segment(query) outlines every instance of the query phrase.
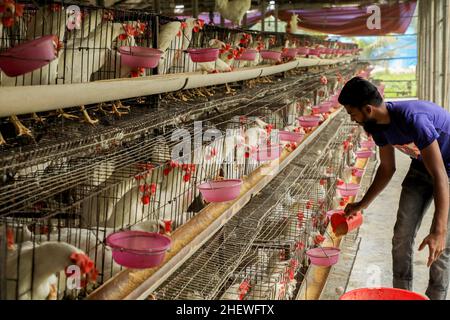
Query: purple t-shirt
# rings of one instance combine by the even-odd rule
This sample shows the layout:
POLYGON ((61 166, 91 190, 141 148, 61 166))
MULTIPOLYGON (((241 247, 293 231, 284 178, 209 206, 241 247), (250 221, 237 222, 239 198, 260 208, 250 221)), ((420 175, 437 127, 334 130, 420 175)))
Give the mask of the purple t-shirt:
POLYGON ((375 142, 379 146, 390 144, 408 155, 412 158, 422 162, 420 151, 430 145, 433 141, 437 139, 448 175, 450 176, 450 113, 441 107, 429 101, 417 100, 409 101, 386 102, 386 106, 391 120, 390 123, 384 130, 371 133, 375 142))

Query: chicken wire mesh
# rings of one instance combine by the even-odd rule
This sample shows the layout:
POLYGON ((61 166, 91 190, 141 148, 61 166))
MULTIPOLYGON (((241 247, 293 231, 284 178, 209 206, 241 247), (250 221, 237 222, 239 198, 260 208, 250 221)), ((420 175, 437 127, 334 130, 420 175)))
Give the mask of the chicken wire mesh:
MULTIPOLYGON (((112 261, 111 252, 105 245, 105 237, 116 230, 134 228, 157 231, 166 227, 160 220, 171 221, 173 230, 185 223, 205 206, 196 187, 198 183, 215 178, 241 178, 262 165, 242 152, 233 149, 231 160, 225 157, 228 151, 225 143, 228 138, 258 126, 266 132, 268 123, 276 130, 291 125, 296 113, 303 114, 312 104, 318 93, 318 76, 326 73, 333 80, 338 68, 321 68, 286 75, 282 78, 271 77, 248 83, 249 90, 240 93, 226 87, 228 95, 210 93, 218 87, 195 89, 164 95, 162 100, 146 97, 105 103, 26 117, 21 120, 36 133, 33 142, 8 139, 9 145, 2 150, 0 159, 3 176, 0 195, 0 212, 2 229, 1 254, 7 255, 13 247, 16 255, 3 260, 0 273, 3 277, 1 295, 9 299, 19 298, 30 299, 83 297, 122 269, 112 261), (76 249, 82 249, 98 268, 97 282, 83 289, 68 289, 64 268, 55 263, 42 289, 38 271, 48 267, 40 262, 50 253, 45 248, 66 255, 76 249), (209 143, 192 144, 190 150, 202 154, 195 167, 172 156, 169 151, 178 144, 171 139, 174 132, 183 132, 194 142, 197 136, 203 136, 208 129, 231 130, 231 134, 209 143), (185 124, 202 119, 204 126, 199 132, 185 124), (71 122, 81 112, 85 122, 99 126, 93 127, 71 122), (294 97, 300 97, 306 100, 299 104, 294 97), (41 117, 46 116, 46 125, 41 117)), ((1 30, 1 50, 54 30, 58 32, 65 45, 58 61, 28 75, 11 79, 11 85, 74 83, 123 77, 123 69, 119 62, 117 48, 133 40, 137 46, 161 46, 163 37, 157 38, 158 32, 169 31, 179 24, 175 37, 168 39, 167 49, 157 69, 147 70, 146 74, 182 72, 199 69, 186 55, 186 26, 180 30, 182 22, 148 13, 91 7, 81 7, 83 14, 81 29, 68 30, 63 28, 64 10, 56 5, 37 7, 27 3, 22 18, 10 29, 1 30), (50 77, 55 65, 58 71, 56 78, 50 77), (41 15, 43 23, 37 27, 37 18, 41 15), (142 32, 129 38, 142 26, 142 32), (115 39, 112 32, 120 30, 115 39)), ((211 40, 222 39, 226 43, 243 39, 243 31, 204 26, 193 33, 187 47, 209 46, 211 40)), ((267 41, 269 47, 281 46, 287 40, 280 35, 254 34, 255 41, 267 41)), ((13 117, 2 120, 2 131, 15 131, 21 122, 13 117)), ((330 82, 327 87, 333 92, 336 83, 330 82)), ((198 20, 188 21, 198 27, 198 20)), ((5 78, 2 74, 2 85, 6 85, 5 78)), ((233 246, 229 252, 237 251, 233 246)))
POLYGON ((292 299, 295 295, 307 265, 304 252, 320 243, 318 236, 323 234, 328 223, 325 212, 332 207, 337 178, 344 174, 344 168, 349 165, 344 157, 338 155, 342 150, 336 146, 341 146, 350 133, 354 142, 359 138, 354 126, 342 124, 338 119, 329 125, 329 135, 322 144, 316 141, 316 147, 306 151, 316 160, 299 157, 295 160, 256 196, 209 241, 154 292, 157 299, 292 299), (317 158, 317 145, 324 149, 317 158), (322 171, 325 167, 333 170, 322 171))

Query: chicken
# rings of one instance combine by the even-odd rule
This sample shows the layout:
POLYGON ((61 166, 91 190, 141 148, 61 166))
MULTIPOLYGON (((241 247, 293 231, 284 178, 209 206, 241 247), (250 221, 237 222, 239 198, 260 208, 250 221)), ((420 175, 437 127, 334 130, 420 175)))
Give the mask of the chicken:
POLYGON ((22 124, 16 115, 12 115, 10 118, 11 123, 13 124, 16 130, 17 137, 18 136, 26 136, 32 138, 33 136, 32 132, 26 127, 22 124))
POLYGON ((47 242, 40 245, 33 245, 30 241, 26 243, 7 257, 6 268, 6 278, 13 281, 7 281, 7 299, 34 300, 43 300, 48 298, 54 290, 55 278, 55 274, 64 271, 68 266, 77 265, 80 267, 81 275, 91 274, 96 269, 91 260, 81 251, 77 248, 69 244, 60 242, 47 242))
POLYGON ((164 52, 161 58, 158 68, 158 73, 161 74, 169 72, 173 64, 177 60, 174 53, 182 48, 182 40, 177 36, 181 29, 181 22, 177 21, 173 21, 168 23, 161 26, 158 39, 158 49, 164 52))
POLYGON ((223 18, 230 20, 234 24, 238 26, 241 24, 242 19, 246 13, 251 7, 251 0, 216 0, 216 8, 223 18))
POLYGON ((232 285, 231 285, 220 298, 220 300, 239 300, 240 294, 239 288, 241 284, 240 283, 236 283, 232 285))

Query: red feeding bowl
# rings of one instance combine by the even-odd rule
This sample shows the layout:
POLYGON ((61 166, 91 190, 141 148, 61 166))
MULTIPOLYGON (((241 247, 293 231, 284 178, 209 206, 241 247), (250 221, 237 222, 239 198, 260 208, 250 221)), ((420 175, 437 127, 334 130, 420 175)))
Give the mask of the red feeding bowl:
POLYGON ((374 152, 371 150, 359 150, 355 152, 357 158, 365 159, 369 158, 374 155, 374 152))
POLYGON ((296 48, 285 48, 282 53, 282 57, 295 58, 297 54, 298 49, 296 48))
POLYGON ((292 132, 288 131, 279 131, 279 137, 280 141, 284 141, 291 142, 299 143, 303 139, 304 135, 303 133, 292 132))
POLYGON ((219 56, 219 49, 215 48, 198 48, 194 49, 188 49, 187 51, 190 55, 192 61, 195 62, 201 62, 199 63, 206 62, 211 62, 216 61, 219 56))
POLYGON ((401 289, 393 288, 360 288, 348 292, 341 296, 338 300, 429 300, 428 298, 419 294, 414 292, 401 289))
POLYGON ((349 183, 345 183, 337 186, 337 189, 341 195, 341 196, 345 197, 346 196, 355 196, 358 192, 360 187, 359 184, 349 183))
POLYGON ((310 49, 306 47, 301 47, 297 48, 297 54, 300 55, 305 56, 309 54, 310 49))
POLYGON ((276 61, 280 60, 282 52, 278 51, 266 50, 262 50, 261 49, 260 54, 263 59, 273 60, 277 60, 276 61))
POLYGON ((48 64, 57 57, 56 43, 57 37, 53 35, 48 35, 37 39, 22 43, 4 52, 0 53, 0 68, 7 76, 12 77, 18 76, 40 68, 48 64))
POLYGON ((313 116, 302 116, 298 118, 298 120, 301 126, 306 128, 307 127, 314 127, 318 126, 320 121, 320 118, 321 117, 312 115, 313 116))
POLYGON ((252 49, 245 49, 245 50, 240 56, 235 58, 235 60, 249 61, 253 61, 256 59, 257 51, 258 50, 252 49))
POLYGON ((128 66, 132 68, 155 68, 158 64, 163 53, 161 50, 150 48, 135 46, 123 46, 118 49, 121 55, 121 60, 123 64, 128 66))
POLYGON ((335 264, 338 262, 340 251, 340 249, 332 247, 316 247, 318 248, 309 249, 306 253, 306 254, 309 258, 311 262, 311 264, 319 266, 323 266, 327 267, 335 264))
POLYGON ((242 184, 242 180, 238 179, 226 179, 224 180, 210 181, 200 184, 198 187, 205 201, 210 202, 224 202, 233 200, 237 198, 240 194, 242 184))
POLYGON ((363 219, 361 212, 357 212, 357 214, 352 216, 346 217, 343 215, 345 214, 343 210, 337 211, 331 216, 330 220, 333 231, 336 235, 344 235, 362 225, 363 219))
POLYGON ((106 244, 112 248, 112 256, 115 262, 120 265, 129 268, 134 268, 138 269, 155 267, 161 264, 164 259, 167 250, 171 244, 171 239, 166 236, 156 233, 137 231, 124 231, 111 234, 106 238, 106 244))

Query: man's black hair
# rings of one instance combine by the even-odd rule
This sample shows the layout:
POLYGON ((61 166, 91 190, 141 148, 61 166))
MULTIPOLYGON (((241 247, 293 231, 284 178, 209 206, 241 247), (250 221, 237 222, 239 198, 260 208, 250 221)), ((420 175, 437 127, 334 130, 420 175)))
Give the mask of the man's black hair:
POLYGON ((370 82, 360 77, 354 77, 346 83, 342 89, 338 99, 339 103, 343 105, 348 105, 360 109, 369 104, 375 106, 380 106, 383 100, 376 86, 370 82))

